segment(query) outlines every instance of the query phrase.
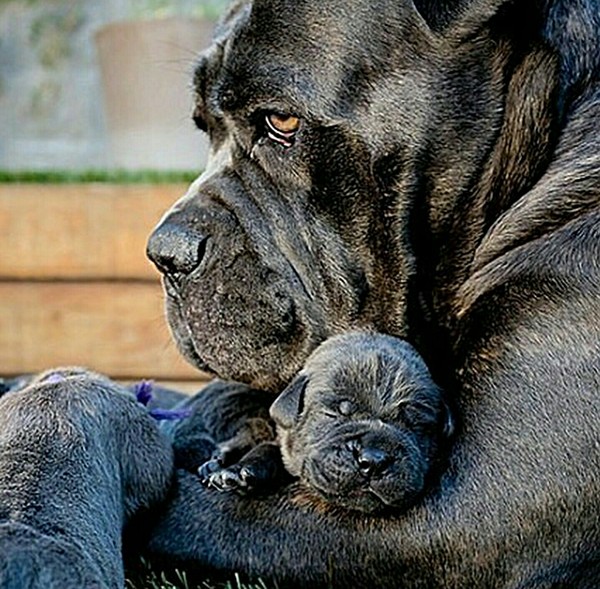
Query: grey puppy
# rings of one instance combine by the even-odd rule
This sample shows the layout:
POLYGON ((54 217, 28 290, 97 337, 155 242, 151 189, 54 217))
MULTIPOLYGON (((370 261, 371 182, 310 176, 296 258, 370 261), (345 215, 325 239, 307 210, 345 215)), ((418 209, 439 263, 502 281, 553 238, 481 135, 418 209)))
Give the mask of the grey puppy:
MULTIPOLYGON (((369 332, 354 332, 331 338, 317 348, 299 374, 271 406, 270 413, 276 424, 278 443, 264 442, 259 444, 234 464, 224 467, 221 455, 199 468, 204 484, 222 491, 237 491, 245 494, 274 491, 285 479, 283 467, 329 504, 368 513, 407 508, 421 495, 440 461, 453 430, 453 420, 442 391, 434 382, 422 358, 410 344, 397 338, 369 332)), ((242 402, 247 394, 238 395, 238 402, 242 402)))
POLYGON ((329 339, 314 352, 299 375, 271 406, 271 415, 276 422, 283 462, 290 473, 298 477, 331 503, 364 512, 376 512, 386 507, 405 508, 412 504, 423 492, 453 430, 453 421, 442 391, 434 382, 423 360, 412 346, 403 340, 378 334, 353 333, 329 339))
POLYGON ((66 369, 42 374, 23 389, 5 394, 0 400, 0 585, 4 589, 41 589, 122 588, 124 583, 121 547, 121 530, 131 516, 163 499, 170 485, 173 465, 171 445, 147 411, 128 392, 106 378, 78 369, 66 369))

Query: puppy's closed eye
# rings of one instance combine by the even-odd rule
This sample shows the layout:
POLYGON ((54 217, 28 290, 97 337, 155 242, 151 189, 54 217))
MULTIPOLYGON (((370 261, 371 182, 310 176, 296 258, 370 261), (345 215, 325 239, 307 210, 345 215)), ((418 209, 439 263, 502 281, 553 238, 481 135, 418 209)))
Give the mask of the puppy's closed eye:
POLYGON ((342 400, 339 404, 337 409, 339 413, 343 416, 349 417, 356 412, 356 408, 355 404, 348 400, 342 400))

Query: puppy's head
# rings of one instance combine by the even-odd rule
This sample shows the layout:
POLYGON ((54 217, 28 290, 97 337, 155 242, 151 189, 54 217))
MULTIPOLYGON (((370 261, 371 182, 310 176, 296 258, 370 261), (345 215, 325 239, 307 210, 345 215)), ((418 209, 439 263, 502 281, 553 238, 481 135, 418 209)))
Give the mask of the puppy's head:
POLYGON ((351 333, 328 340, 313 353, 303 370, 273 404, 271 414, 277 425, 285 467, 334 505, 364 512, 377 512, 391 507, 396 509, 407 508, 423 491, 431 471, 453 430, 452 419, 441 391, 433 381, 427 368, 420 356, 408 343, 391 337, 365 333, 351 333))

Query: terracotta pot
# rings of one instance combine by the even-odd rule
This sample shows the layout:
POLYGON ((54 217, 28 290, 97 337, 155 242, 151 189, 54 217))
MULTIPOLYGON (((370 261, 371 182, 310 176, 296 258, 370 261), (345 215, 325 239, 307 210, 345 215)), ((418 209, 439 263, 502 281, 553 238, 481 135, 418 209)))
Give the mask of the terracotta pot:
POLYGON ((191 79, 195 58, 202 49, 209 45, 213 27, 213 22, 190 18, 168 18, 156 20, 119 22, 107 25, 97 32, 96 39, 104 90, 104 103, 114 166, 127 169, 200 169, 206 164, 207 140, 194 126, 190 117, 192 109, 191 79))

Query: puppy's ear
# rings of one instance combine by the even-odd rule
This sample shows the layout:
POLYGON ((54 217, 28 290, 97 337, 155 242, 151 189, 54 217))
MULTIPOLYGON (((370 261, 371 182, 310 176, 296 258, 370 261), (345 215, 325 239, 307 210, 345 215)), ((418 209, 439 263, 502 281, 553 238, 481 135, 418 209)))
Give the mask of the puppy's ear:
POLYGON ((270 411, 271 418, 280 426, 286 429, 290 428, 296 423, 302 412, 305 390, 309 379, 307 375, 301 374, 295 378, 279 396, 271 406, 270 411))

